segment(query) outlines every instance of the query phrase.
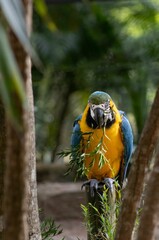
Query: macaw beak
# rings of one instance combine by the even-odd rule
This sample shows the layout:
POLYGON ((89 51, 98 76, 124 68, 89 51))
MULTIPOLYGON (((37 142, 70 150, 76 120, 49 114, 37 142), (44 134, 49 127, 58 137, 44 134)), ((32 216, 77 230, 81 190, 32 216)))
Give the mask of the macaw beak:
POLYGON ((105 121, 104 112, 101 108, 97 108, 95 109, 94 110, 94 119, 99 128, 101 128, 105 125, 105 121))

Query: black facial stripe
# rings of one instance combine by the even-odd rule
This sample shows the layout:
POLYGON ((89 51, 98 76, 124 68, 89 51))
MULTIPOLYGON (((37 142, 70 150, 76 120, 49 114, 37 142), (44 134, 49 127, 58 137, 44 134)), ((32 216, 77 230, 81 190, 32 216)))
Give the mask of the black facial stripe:
POLYGON ((106 126, 107 129, 111 127, 113 123, 114 124, 115 123, 115 119, 114 117, 112 121, 111 121, 108 119, 106 126))
POLYGON ((98 127, 95 121, 91 116, 90 112, 90 108, 89 108, 86 118, 86 122, 89 127, 95 129, 98 127))

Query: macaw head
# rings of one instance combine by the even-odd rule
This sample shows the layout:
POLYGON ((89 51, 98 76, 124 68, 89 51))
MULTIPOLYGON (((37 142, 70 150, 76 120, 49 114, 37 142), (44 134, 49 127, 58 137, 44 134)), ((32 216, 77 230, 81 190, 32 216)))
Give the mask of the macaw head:
POLYGON ((115 120, 115 114, 113 110, 113 107, 114 105, 112 101, 110 96, 106 93, 101 91, 96 91, 90 95, 89 100, 88 98, 89 111, 88 115, 87 120, 88 125, 94 128, 99 128, 106 127, 106 128, 110 127, 115 120))

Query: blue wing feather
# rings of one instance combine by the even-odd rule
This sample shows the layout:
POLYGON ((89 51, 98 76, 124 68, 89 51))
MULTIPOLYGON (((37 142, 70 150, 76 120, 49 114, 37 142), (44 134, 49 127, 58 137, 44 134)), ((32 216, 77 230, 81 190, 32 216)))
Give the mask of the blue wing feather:
POLYGON ((82 115, 81 115, 77 117, 74 122, 73 126, 73 130, 71 138, 71 146, 72 148, 77 147, 80 143, 82 136, 81 129, 80 131, 80 126, 78 122, 80 119, 81 121, 82 115))
POLYGON ((133 149, 133 135, 131 126, 128 119, 127 118, 124 112, 122 111, 120 111, 120 113, 122 116, 121 130, 122 132, 123 137, 124 151, 124 167, 125 165, 124 169, 123 178, 124 180, 126 176, 129 163, 132 153, 133 149))

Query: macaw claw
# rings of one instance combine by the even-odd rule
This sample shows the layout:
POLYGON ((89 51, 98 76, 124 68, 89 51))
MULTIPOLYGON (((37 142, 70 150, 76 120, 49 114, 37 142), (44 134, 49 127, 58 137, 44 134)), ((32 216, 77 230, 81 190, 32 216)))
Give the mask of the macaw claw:
POLYGON ((105 180, 99 181, 96 179, 91 179, 83 183, 83 186, 82 184, 81 189, 83 189, 83 187, 87 187, 88 185, 91 197, 94 197, 96 191, 99 189, 103 188, 103 187, 105 184, 107 188, 110 189, 111 193, 113 193, 114 187, 114 179, 108 178, 103 179, 105 180))
POLYGON ((91 179, 89 180, 84 182, 82 186, 81 185, 81 189, 84 189, 82 188, 88 186, 90 191, 91 196, 94 197, 95 191, 97 191, 98 187, 99 189, 99 184, 100 182, 96 179, 91 179))
POLYGON ((110 190, 111 194, 113 194, 114 188, 114 181, 115 183, 114 179, 110 178, 106 178, 101 182, 106 185, 106 187, 110 190))

